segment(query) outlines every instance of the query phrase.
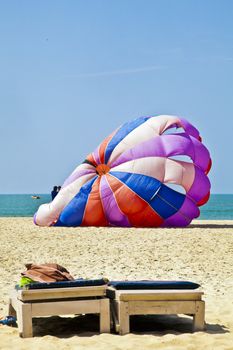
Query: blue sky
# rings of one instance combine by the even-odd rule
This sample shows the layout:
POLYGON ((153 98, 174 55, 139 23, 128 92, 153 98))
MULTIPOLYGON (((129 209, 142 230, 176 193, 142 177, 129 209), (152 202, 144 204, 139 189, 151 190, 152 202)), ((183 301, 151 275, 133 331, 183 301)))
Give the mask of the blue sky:
POLYGON ((80 162, 110 133, 122 123, 143 115, 172 114, 184 116, 199 129, 205 145, 209 148, 213 161, 213 166, 210 176, 212 184, 212 193, 233 193, 232 186, 233 162, 232 152, 233 106, 233 1, 197 1, 117 0, 21 1, 10 1, 0 2, 0 113, 1 127, 0 142, 1 156, 0 193, 49 193, 53 184, 61 184, 80 162))

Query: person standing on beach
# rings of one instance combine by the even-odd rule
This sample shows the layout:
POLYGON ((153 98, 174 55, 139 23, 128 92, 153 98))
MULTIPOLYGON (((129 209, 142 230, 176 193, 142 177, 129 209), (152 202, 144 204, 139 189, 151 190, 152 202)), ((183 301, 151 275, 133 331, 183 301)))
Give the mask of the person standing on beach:
POLYGON ((51 190, 51 194, 52 200, 55 198, 58 193, 58 187, 56 186, 54 186, 52 192, 51 190))

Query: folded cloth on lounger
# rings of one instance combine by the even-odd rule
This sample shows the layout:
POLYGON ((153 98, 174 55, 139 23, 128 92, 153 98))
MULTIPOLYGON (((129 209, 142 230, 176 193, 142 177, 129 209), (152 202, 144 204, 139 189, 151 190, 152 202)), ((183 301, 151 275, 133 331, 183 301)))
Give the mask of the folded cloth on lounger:
POLYGON ((51 282, 66 281, 70 281, 74 280, 73 276, 71 276, 68 270, 62 266, 55 263, 35 264, 30 263, 25 265, 27 269, 27 270, 21 273, 21 275, 29 278, 37 282, 51 282))
POLYGON ((196 289, 200 287, 200 285, 196 283, 188 281, 164 281, 146 280, 142 280, 140 281, 109 281, 108 285, 120 290, 125 290, 146 289, 196 289))

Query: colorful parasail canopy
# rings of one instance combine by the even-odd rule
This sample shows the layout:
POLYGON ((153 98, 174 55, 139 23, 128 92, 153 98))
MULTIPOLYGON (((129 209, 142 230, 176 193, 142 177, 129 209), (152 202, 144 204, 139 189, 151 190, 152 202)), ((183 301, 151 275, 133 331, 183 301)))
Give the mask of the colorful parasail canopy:
POLYGON ((188 225, 193 219, 198 217, 200 213, 199 207, 208 201, 210 193, 210 182, 207 175, 211 167, 210 153, 204 145, 197 129, 186 120, 177 116, 161 115, 160 116, 142 117, 126 123, 116 130, 101 143, 93 153, 89 154, 85 161, 77 167, 64 183, 59 193, 51 203, 41 205, 34 217, 34 221, 37 225, 46 226, 109 226, 132 227, 183 227, 188 225))

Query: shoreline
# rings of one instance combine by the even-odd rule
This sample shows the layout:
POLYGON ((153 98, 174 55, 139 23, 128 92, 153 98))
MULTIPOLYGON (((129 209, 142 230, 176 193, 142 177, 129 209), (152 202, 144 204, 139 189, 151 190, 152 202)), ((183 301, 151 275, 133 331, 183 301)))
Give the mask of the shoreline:
POLYGON ((196 220, 187 228, 133 228, 93 227, 39 227, 34 225, 31 217, 0 217, 1 265, 2 287, 0 293, 0 316, 6 316, 8 296, 10 291, 18 281, 26 263, 32 262, 36 263, 55 262, 66 267, 75 278, 81 277, 88 278, 107 277, 112 280, 135 279, 188 280, 201 284, 205 294, 207 328, 205 332, 191 333, 191 321, 184 317, 177 318, 173 316, 150 317, 145 318, 139 317, 132 320, 132 333, 122 337, 114 334, 98 334, 95 326, 99 324, 96 317, 86 316, 88 320, 73 318, 56 317, 35 319, 34 325, 35 337, 30 339, 19 339, 17 328, 0 326, 0 349, 60 349, 149 349, 153 348, 164 349, 230 349, 233 342, 233 307, 232 303, 233 287, 233 220, 196 220))

